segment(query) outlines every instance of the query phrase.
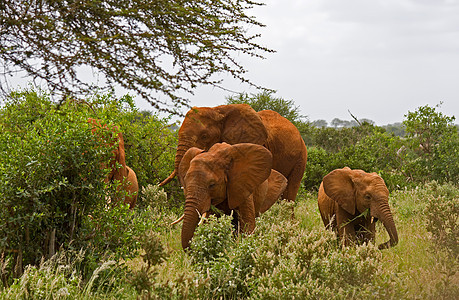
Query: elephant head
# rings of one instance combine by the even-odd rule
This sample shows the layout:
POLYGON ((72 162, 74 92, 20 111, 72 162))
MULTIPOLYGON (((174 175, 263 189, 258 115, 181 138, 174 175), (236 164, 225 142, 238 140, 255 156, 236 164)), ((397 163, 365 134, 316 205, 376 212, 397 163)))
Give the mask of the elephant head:
POLYGON ((390 208, 388 202, 389 192, 383 179, 375 173, 367 173, 361 170, 355 170, 345 167, 346 168, 334 170, 324 177, 323 182, 323 188, 326 195, 333 200, 344 210, 352 216, 363 213, 367 208, 373 221, 374 217, 382 222, 388 232, 390 239, 389 241, 380 245, 379 249, 386 248, 396 245, 398 242, 398 235, 390 208))
POLYGON ((224 142, 229 144, 246 143, 250 143, 262 145, 266 142, 268 135, 267 131, 259 115, 248 104, 233 104, 229 105, 223 105, 211 108, 209 107, 194 107, 187 113, 178 133, 179 139, 175 160, 175 165, 173 173, 160 184, 161 186, 168 183, 175 177, 184 154, 192 147, 196 147, 208 151, 215 143, 224 142))
MULTIPOLYGON (((209 211, 212 205, 219 207, 225 207, 230 210, 236 209, 246 232, 251 232, 255 226, 256 207, 264 206, 255 204, 253 195, 256 190, 271 176, 272 154, 264 146, 246 143, 231 145, 224 143, 217 143, 206 152, 197 148, 190 148, 186 153, 180 163, 178 174, 179 179, 184 187, 186 199, 182 230, 182 245, 184 249, 188 247, 201 215, 209 211)), ((286 187, 286 179, 279 173, 275 171, 275 176, 282 176, 284 181, 276 179, 272 181, 281 183, 275 193, 269 192, 269 188, 264 187, 264 195, 275 194, 276 200, 286 187)))

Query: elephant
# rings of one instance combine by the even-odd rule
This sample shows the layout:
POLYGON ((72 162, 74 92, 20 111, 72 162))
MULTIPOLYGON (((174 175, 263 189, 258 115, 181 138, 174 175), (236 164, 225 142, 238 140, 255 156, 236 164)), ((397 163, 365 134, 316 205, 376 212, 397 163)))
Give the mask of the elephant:
POLYGON ((352 242, 365 242, 374 241, 375 237, 375 222, 380 219, 389 234, 390 240, 379 245, 379 249, 383 249, 395 246, 398 242, 398 235, 391 211, 388 202, 389 192, 383 179, 377 173, 366 173, 365 171, 356 169, 354 170, 347 167, 334 170, 325 176, 319 188, 318 197, 318 204, 321 217, 325 227, 330 228, 336 231, 340 239, 344 240, 344 244, 348 245, 352 242))
POLYGON ((272 169, 272 155, 264 146, 248 143, 243 143, 232 145, 225 143, 216 143, 206 152, 202 149, 194 147, 188 149, 180 163, 178 170, 179 180, 183 186, 186 199, 183 215, 178 221, 183 219, 181 239, 183 249, 188 248, 201 216, 206 216, 211 209, 211 204, 219 210, 228 215, 235 209, 240 225, 241 232, 250 233, 255 229, 255 218, 270 208, 284 191, 287 185, 287 179, 280 173, 272 169))
POLYGON ((136 174, 130 167, 126 165, 126 173, 125 181, 122 182, 126 194, 125 198, 124 203, 129 204, 129 208, 134 208, 136 204, 138 195, 139 185, 138 187, 138 182, 136 174))
MULTIPOLYGON (((113 126, 109 129, 106 124, 102 124, 100 120, 89 118, 87 122, 91 124, 93 134, 97 134, 99 130, 108 130, 115 134, 115 138, 107 144, 109 147, 113 147, 117 142, 117 146, 113 151, 113 157, 109 163, 109 167, 110 171, 104 180, 106 183, 115 181, 115 180, 120 182, 123 189, 126 193, 124 203, 128 204, 131 209, 135 206, 137 200, 138 186, 137 176, 133 170, 126 165, 124 141, 122 133, 117 126, 113 126)), ((106 166, 102 165, 103 169, 106 166)))
POLYGON ((277 170, 287 178, 288 183, 282 198, 294 201, 298 192, 304 172, 307 159, 307 149, 298 129, 288 120, 276 112, 269 110, 263 110, 258 113, 246 104, 232 104, 213 107, 194 107, 187 113, 178 133, 178 144, 175 159, 175 167, 171 175, 162 182, 161 186, 168 183, 175 177, 184 154, 193 146, 207 151, 216 143, 225 142, 232 145, 240 143, 249 143, 263 145, 272 153, 273 161, 273 169, 277 170))

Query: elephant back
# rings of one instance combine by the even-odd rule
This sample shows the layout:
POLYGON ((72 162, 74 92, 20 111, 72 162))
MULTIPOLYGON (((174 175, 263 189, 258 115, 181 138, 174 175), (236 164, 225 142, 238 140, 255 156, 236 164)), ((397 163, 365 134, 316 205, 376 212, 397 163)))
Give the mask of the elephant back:
POLYGON ((265 146, 270 150, 273 156, 273 168, 281 173, 288 178, 293 168, 302 163, 305 166, 307 158, 307 152, 306 147, 299 131, 290 121, 276 112, 271 110, 264 110, 257 112, 267 130, 268 136, 265 146))

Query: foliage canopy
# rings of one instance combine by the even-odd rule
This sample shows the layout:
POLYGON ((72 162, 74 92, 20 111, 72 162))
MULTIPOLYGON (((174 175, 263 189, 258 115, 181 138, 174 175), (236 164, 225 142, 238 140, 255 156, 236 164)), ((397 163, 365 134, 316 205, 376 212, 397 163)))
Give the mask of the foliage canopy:
POLYGON ((97 90, 113 89, 115 84, 139 94, 156 108, 176 113, 178 107, 187 104, 187 100, 180 96, 180 92, 191 92, 199 84, 220 86, 221 81, 214 78, 215 74, 226 73, 243 82, 253 85, 244 75, 246 69, 233 57, 242 53, 252 57, 262 57, 262 53, 273 51, 256 43, 257 34, 249 34, 246 27, 259 27, 264 26, 245 12, 260 4, 249 0, 193 1, 147 0, 119 1, 102 1, 98 0, 82 1, 52 1, 5 0, 0 2, 0 62, 4 76, 0 83, 4 93, 8 76, 24 70, 28 76, 45 83, 48 89, 63 96, 90 94, 95 87, 81 78, 78 73, 81 67, 89 67, 105 81, 105 85, 97 84, 97 90), (157 95, 165 95, 167 100, 157 95))
POLYGON ((226 100, 226 104, 240 104, 244 103, 250 105, 255 111, 268 110, 272 110, 278 112, 282 116, 286 118, 297 126, 306 117, 301 115, 299 106, 295 106, 294 100, 287 100, 280 97, 275 97, 272 92, 268 91, 264 91, 259 93, 250 95, 246 93, 242 93, 235 96, 229 96, 226 100))

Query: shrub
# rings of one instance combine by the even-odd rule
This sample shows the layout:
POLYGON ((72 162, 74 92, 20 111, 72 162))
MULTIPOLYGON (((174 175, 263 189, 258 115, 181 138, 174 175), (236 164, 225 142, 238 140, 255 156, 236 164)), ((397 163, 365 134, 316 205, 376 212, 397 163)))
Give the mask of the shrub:
POLYGON ((413 174, 412 177, 419 182, 426 182, 432 180, 436 180, 440 182, 459 182, 459 172, 457 167, 459 166, 459 152, 458 148, 459 142, 459 134, 457 128, 453 123, 455 119, 455 116, 449 117, 435 110, 440 107, 440 104, 435 107, 431 107, 427 105, 419 107, 416 111, 407 113, 403 122, 406 128, 407 136, 409 138, 411 154, 411 160, 409 166, 409 171, 413 174))
POLYGON ((23 266, 30 264, 37 265, 43 257, 50 257, 58 248, 71 249, 86 248, 90 254, 85 261, 88 265, 88 275, 97 267, 97 261, 110 253, 117 257, 129 258, 136 255, 140 246, 136 238, 148 228, 156 228, 156 219, 151 219, 148 211, 136 213, 123 205, 108 207, 106 199, 121 196, 116 183, 103 183, 108 171, 102 168, 112 157, 113 148, 100 141, 101 137, 109 142, 113 135, 109 130, 95 137, 87 121, 89 117, 99 119, 110 126, 116 125, 124 132, 127 163, 136 171, 140 184, 146 185, 150 173, 165 177, 169 165, 173 170, 173 157, 167 147, 175 147, 173 133, 166 125, 168 120, 161 120, 155 116, 144 116, 135 109, 132 99, 128 96, 117 99, 109 95, 96 96, 85 101, 69 99, 59 105, 50 101, 48 96, 42 92, 25 90, 11 93, 0 111, 0 253, 10 259, 8 275, 20 276, 23 266))
POLYGON ((152 214, 147 210, 130 210, 128 205, 122 204, 116 206, 104 207, 95 210, 89 215, 84 217, 79 236, 72 246, 78 248, 82 247, 91 253, 91 260, 96 262, 104 258, 109 255, 116 260, 121 258, 126 259, 132 258, 138 255, 141 248, 141 244, 142 238, 148 230, 158 230, 160 218, 152 218, 152 214))
POLYGON ((134 270, 130 277, 129 281, 130 283, 140 295, 145 294, 149 295, 153 287, 154 278, 157 274, 157 270, 156 268, 167 256, 165 249, 161 242, 160 237, 158 233, 153 231, 148 231, 141 239, 141 244, 145 254, 142 254, 142 258, 144 263, 139 270, 134 270))
POLYGON ((101 162, 109 162, 112 148, 100 146, 99 141, 92 135, 85 115, 65 105, 59 108, 48 101, 47 97, 34 92, 13 93, 1 111, 0 122, 2 129, 0 136, 0 213, 0 249, 4 252, 17 251, 24 264, 37 264, 42 256, 46 257, 61 246, 68 246, 77 236, 83 217, 105 202, 105 186, 103 180, 107 171, 101 168, 101 162), (17 114, 23 116, 16 119, 17 114), (43 108, 47 111, 38 111, 43 108))
POLYGON ((205 268, 206 265, 226 255, 226 252, 232 242, 232 225, 231 223, 232 217, 224 215, 218 219, 215 215, 211 215, 203 225, 197 227, 190 246, 190 255, 194 263, 201 268, 205 268))
MULTIPOLYGON (((444 249, 454 257, 459 257, 459 246, 458 242, 459 230, 459 190, 450 187, 445 194, 445 192, 439 195, 428 197, 428 201, 425 210, 425 214, 427 218, 427 230, 432 233, 432 237, 436 245, 444 249)), ((438 193, 439 188, 434 183, 434 193, 438 193)), ((443 185, 443 190, 445 189, 443 185)))
POLYGON ((226 100, 226 104, 242 104, 244 103, 250 105, 255 111, 268 110, 272 110, 277 112, 282 116, 286 118, 294 124, 301 123, 303 118, 305 117, 300 114, 300 110, 299 106, 296 106, 293 100, 286 100, 281 97, 275 97, 272 92, 265 92, 267 91, 254 94, 250 95, 246 93, 242 93, 235 96, 229 96, 226 100))
POLYGON ((336 168, 345 167, 340 164, 334 159, 339 155, 332 153, 328 152, 322 148, 318 147, 308 147, 308 158, 305 170, 303 182, 304 187, 308 190, 318 190, 324 176, 336 168))
POLYGON ((339 296, 346 298, 357 294, 361 288, 371 289, 372 284, 376 281, 381 268, 382 253, 372 244, 355 247, 341 248, 334 233, 324 229, 308 231, 300 226, 292 214, 294 204, 282 200, 257 219, 257 227, 252 235, 233 238, 231 234, 231 223, 228 217, 218 219, 212 218, 210 222, 201 226, 193 239, 190 254, 199 279, 207 281, 208 287, 199 292, 199 298, 250 299, 308 298, 337 298, 339 288, 339 296))
POLYGON ((280 218, 274 223, 272 218, 278 216, 278 207, 286 208, 289 204, 280 203, 273 211, 270 210, 260 217, 260 232, 255 233, 257 242, 255 246, 255 267, 253 272, 251 297, 259 299, 300 298, 336 298, 339 288, 339 296, 345 298, 351 296, 358 288, 370 286, 377 276, 381 263, 381 254, 374 245, 365 245, 354 248, 350 247, 342 249, 339 244, 334 233, 323 228, 307 232, 306 229, 300 228, 293 218, 280 218))
POLYGON ((159 211, 170 210, 174 205, 168 202, 168 196, 164 189, 157 184, 153 185, 152 183, 142 187, 141 198, 140 204, 145 208, 149 207, 153 208, 159 211))

